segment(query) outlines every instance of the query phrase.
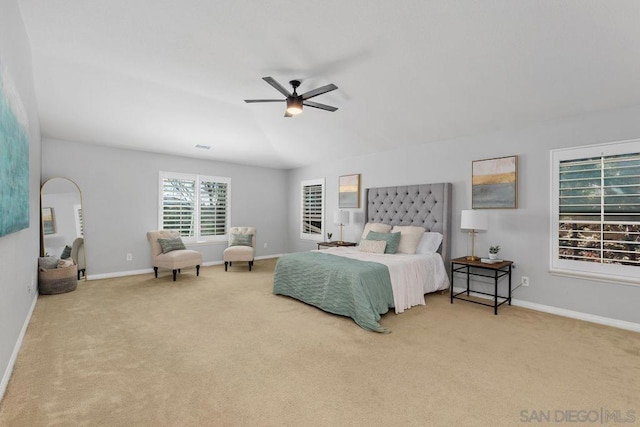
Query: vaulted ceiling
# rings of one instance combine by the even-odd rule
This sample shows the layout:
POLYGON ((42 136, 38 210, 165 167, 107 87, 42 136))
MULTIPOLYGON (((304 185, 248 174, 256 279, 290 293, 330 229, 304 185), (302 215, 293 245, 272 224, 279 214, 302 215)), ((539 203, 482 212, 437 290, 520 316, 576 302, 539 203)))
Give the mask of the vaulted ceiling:
POLYGON ((401 0, 262 0, 19 0, 32 48, 34 81, 43 137, 278 168, 291 168, 336 158, 434 142, 640 104, 640 0, 401 0), (334 113, 306 107, 301 116, 284 118, 284 103, 244 104, 246 98, 280 98, 280 94, 260 78, 270 75, 284 85, 291 79, 302 79, 300 93, 333 82, 339 89, 313 99, 340 108, 334 113), (210 151, 196 148, 196 144, 211 146, 210 151))

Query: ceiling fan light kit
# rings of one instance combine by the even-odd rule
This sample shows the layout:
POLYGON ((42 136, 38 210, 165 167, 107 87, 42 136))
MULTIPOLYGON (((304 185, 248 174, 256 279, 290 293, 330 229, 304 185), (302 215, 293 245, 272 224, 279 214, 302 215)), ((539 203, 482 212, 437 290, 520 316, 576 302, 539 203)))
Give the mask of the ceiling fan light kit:
POLYGON ((294 88, 292 93, 287 90, 272 77, 262 77, 265 81, 281 93, 285 95, 286 99, 255 99, 245 100, 246 103, 271 102, 282 102, 286 101, 286 108, 285 117, 290 117, 301 114, 303 110, 303 105, 332 112, 336 111, 338 108, 323 104, 310 101, 306 101, 313 97, 338 89, 338 87, 333 84, 326 85, 299 95, 297 93, 297 89, 301 83, 299 80, 292 80, 288 83, 294 88))
POLYGON ((301 98, 300 97, 297 97, 293 98, 287 99, 287 107, 286 112, 291 115, 297 115, 301 113, 302 113, 303 107, 303 103, 301 98))

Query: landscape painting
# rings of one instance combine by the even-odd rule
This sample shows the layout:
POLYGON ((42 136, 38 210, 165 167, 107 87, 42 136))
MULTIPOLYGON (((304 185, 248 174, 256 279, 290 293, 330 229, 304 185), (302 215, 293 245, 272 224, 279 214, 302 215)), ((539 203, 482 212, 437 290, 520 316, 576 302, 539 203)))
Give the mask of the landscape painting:
POLYGON ((7 69, 0 59, 0 237, 29 227, 29 145, 27 116, 15 85, 10 77, 7 69))
POLYGON ((360 196, 360 174, 355 174, 351 175, 339 176, 339 208, 359 208, 360 196))
POLYGON ((517 156, 506 157, 474 161, 472 163, 472 209, 513 209, 517 208, 517 156))

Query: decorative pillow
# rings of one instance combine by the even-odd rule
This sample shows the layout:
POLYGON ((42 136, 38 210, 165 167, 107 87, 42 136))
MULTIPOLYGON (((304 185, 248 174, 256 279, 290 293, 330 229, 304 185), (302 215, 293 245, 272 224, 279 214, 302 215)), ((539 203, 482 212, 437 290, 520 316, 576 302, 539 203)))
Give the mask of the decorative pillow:
POLYGON ((47 270, 57 268, 57 266, 58 260, 54 257, 39 257, 38 261, 38 265, 41 270, 47 270))
POLYGON ((371 231, 379 232, 380 233, 388 233, 390 232, 392 227, 388 224, 378 223, 367 223, 364 228, 361 238, 361 240, 363 240, 367 239, 368 233, 371 231))
POLYGON ((386 245, 384 253, 391 254, 395 254, 397 251, 401 236, 401 233, 383 233, 372 231, 370 231, 367 236, 366 240, 381 240, 386 241, 386 245))
POLYGON ((62 252, 62 253, 60 257, 61 259, 65 259, 70 258, 72 249, 71 247, 67 245, 62 252))
POLYGON ((57 268, 66 268, 71 267, 74 265, 74 261, 71 259, 60 259, 57 264, 57 268))
POLYGON ((166 253, 177 250, 185 250, 186 248, 180 237, 175 238, 158 238, 158 243, 160 244, 163 254, 166 253))
POLYGON ((251 247, 252 246, 253 234, 232 234, 231 237, 231 241, 229 246, 247 246, 251 247))
POLYGON ((386 248, 387 242, 383 240, 370 240, 362 239, 359 245, 359 250, 362 252, 366 252, 382 254, 384 253, 386 248))
POLYGON ((423 254, 436 253, 439 248, 441 243, 443 239, 443 235, 438 232, 425 232, 420 241, 416 249, 416 254, 423 254))
POLYGON ((392 232, 400 232, 402 237, 401 237, 397 252, 400 253, 411 254, 415 254, 417 246, 422 236, 425 232, 425 229, 423 227, 411 226, 396 226, 392 228, 392 232))

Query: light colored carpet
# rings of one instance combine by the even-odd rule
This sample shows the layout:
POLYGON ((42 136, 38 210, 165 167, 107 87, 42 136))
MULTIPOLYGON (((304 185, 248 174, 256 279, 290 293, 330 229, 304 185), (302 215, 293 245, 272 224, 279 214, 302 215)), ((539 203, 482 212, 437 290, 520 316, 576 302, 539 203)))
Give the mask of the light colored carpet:
POLYGON ((222 266, 203 268, 198 279, 193 271, 184 271, 174 283, 168 273, 157 280, 148 275, 80 283, 76 292, 39 298, 0 411, 0 426, 94 425, 113 426, 367 426, 371 425, 436 426, 484 426, 545 425, 534 420, 547 414, 552 418, 573 416, 568 411, 588 411, 592 420, 596 411, 611 419, 614 413, 640 421, 640 334, 504 305, 496 317, 490 308, 455 300, 452 306, 447 295, 427 295, 427 307, 415 307, 400 315, 384 314, 381 324, 393 333, 379 334, 360 329, 351 319, 329 314, 295 300, 271 294, 274 260, 256 261, 253 273, 241 264, 225 272, 222 266))

